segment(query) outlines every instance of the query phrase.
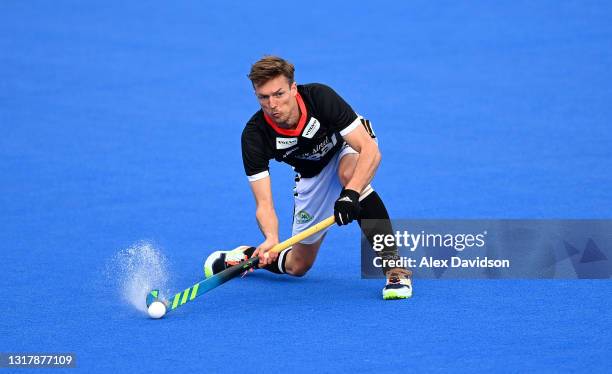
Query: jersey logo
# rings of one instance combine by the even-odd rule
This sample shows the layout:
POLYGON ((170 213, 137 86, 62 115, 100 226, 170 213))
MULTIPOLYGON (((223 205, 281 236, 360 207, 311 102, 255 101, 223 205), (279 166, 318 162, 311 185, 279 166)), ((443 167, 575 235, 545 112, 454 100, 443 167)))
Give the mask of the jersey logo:
POLYGON ((282 158, 286 158, 291 155, 291 154, 299 149, 299 148, 295 147, 297 148, 293 148, 285 152, 282 156, 282 158))
POLYGON ((307 212, 303 210, 301 210, 295 214, 295 217, 296 223, 301 224, 307 223, 313 220, 315 218, 307 212))
POLYGON ((322 158, 330 151, 332 150, 337 143, 336 135, 332 134, 331 138, 326 136, 320 143, 313 147, 311 151, 298 155, 294 156, 295 158, 300 159, 314 161, 320 160, 322 158))
POLYGON ((312 139, 315 134, 319 129, 320 127, 320 123, 316 118, 312 117, 308 123, 305 127, 303 131, 302 136, 306 138, 312 139))
POLYGON ((286 149, 294 146, 297 145, 298 139, 299 138, 283 138, 277 137, 276 140, 276 149, 286 149))

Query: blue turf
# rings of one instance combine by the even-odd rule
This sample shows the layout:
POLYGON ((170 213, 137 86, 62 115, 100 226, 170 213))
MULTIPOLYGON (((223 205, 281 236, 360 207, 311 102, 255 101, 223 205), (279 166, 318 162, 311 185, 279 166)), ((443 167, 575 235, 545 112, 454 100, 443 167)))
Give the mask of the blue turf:
MULTIPOLYGON (((375 185, 395 218, 611 218, 612 102, 612 4, 594 1, 371 2, 364 4, 317 1, 305 3, 189 2, 177 5, 155 0, 142 3, 3 1, 0 7, 0 288, 4 302, 0 317, 0 351, 76 351, 81 372, 170 369, 221 371, 411 371, 611 371, 612 285, 609 281, 423 281, 416 284, 414 299, 407 302, 381 302, 381 280, 360 280, 357 227, 332 229, 314 269, 302 280, 260 273, 232 281, 161 321, 151 321, 118 299, 117 290, 101 281, 104 265, 117 251, 143 239, 152 240, 171 261, 172 286, 179 290, 201 279, 201 260, 212 250, 260 241, 253 215, 254 206, 240 161, 239 136, 245 121, 257 108, 246 74, 251 63, 266 53, 281 54, 296 63, 298 82, 320 81, 335 87, 359 112, 373 119, 384 158, 375 185)), ((283 236, 289 235, 292 177, 289 168, 272 165, 272 175, 283 236)))

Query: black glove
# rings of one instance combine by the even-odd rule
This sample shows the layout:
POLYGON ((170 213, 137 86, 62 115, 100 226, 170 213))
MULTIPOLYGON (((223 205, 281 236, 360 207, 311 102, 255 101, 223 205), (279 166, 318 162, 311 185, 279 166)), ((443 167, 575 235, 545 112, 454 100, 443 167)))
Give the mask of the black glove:
POLYGON ((359 200, 360 194, 354 190, 348 189, 343 189, 339 197, 336 201, 334 207, 334 212, 335 222, 339 225, 345 225, 349 223, 358 218, 360 210, 359 200))

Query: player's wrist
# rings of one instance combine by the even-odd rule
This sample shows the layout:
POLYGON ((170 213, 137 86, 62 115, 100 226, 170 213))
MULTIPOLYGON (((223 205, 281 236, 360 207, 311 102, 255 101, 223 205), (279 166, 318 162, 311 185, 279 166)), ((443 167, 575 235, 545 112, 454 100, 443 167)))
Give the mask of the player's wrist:
POLYGON ((349 223, 358 218, 360 209, 359 200, 360 195, 357 191, 350 189, 345 188, 341 192, 339 197, 336 201, 334 205, 334 216, 335 220, 338 225, 344 225, 349 223))
POLYGON ((270 243, 277 244, 279 242, 279 238, 278 235, 266 235, 265 238, 265 242, 270 243))
POLYGON ((363 189, 361 187, 355 183, 348 182, 350 183, 347 183, 343 190, 349 190, 354 191, 358 193, 363 189))
POLYGON ((346 196, 350 197, 352 200, 357 201, 359 200, 360 194, 356 189, 350 188, 344 188, 341 193, 340 197, 346 196))

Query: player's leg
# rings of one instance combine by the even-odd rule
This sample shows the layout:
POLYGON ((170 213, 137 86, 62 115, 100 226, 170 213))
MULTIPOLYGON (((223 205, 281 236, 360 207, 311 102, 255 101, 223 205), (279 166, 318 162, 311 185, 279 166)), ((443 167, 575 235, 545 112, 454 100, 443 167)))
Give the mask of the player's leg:
MULTIPOLYGON (((333 213, 333 208, 329 208, 333 203, 335 197, 339 194, 341 187, 335 174, 333 164, 328 170, 324 170, 318 175, 312 178, 301 178, 296 175, 296 186, 294 190, 294 211, 292 235, 296 235, 329 216, 333 213)), ((286 274, 300 277, 306 274, 315 262, 319 249, 325 236, 324 230, 281 252, 275 261, 263 268, 277 274, 286 274)))
MULTIPOLYGON (((324 237, 324 236, 313 243, 308 244, 302 243, 298 243, 282 251, 274 262, 264 267, 263 269, 279 274, 287 274, 295 276, 303 276, 312 267, 324 237)), ((222 251, 215 251, 208 256, 204 263, 204 270, 206 279, 230 267, 248 259, 252 256, 256 248, 247 246, 240 246, 232 250, 222 251)))
POLYGON ((205 277, 208 278, 236 264, 249 258, 255 250, 255 247, 244 246, 239 246, 231 250, 219 250, 212 253, 206 258, 203 265, 205 277))
POLYGON ((315 242, 310 244, 300 243, 293 245, 290 251, 286 255, 286 260, 282 265, 285 273, 295 276, 303 276, 308 272, 314 263, 320 247, 325 236, 323 236, 315 242))
MULTIPOLYGON (((294 210, 292 235, 298 234, 332 215, 334 203, 340 193, 342 188, 336 172, 338 159, 338 154, 317 176, 309 178, 302 178, 296 175, 294 194, 294 210)), ((280 252, 276 260, 263 268, 274 273, 301 276, 305 275, 312 266, 315 260, 324 237, 326 230, 323 230, 280 252)), ((208 277, 234 264, 251 257, 256 248, 243 246, 230 251, 217 251, 210 255, 205 262, 205 273, 208 277)))
MULTIPOLYGON (((312 243, 298 243, 280 252, 276 260, 262 269, 278 274, 286 274, 300 277, 306 274, 313 265, 324 237, 324 235, 312 243)), ((212 253, 206 260, 204 265, 205 273, 207 278, 221 271, 242 261, 249 259, 255 251, 255 247, 241 246, 229 251, 217 251, 212 253)))
MULTIPOLYGON (((363 233, 372 245, 374 236, 379 234, 386 235, 393 235, 393 231, 390 220, 389 215, 383 202, 379 195, 369 185, 361 192, 360 203, 360 214, 358 222, 363 233)), ((383 298, 388 299, 396 299, 407 298, 412 295, 412 291, 411 272, 402 268, 394 268, 387 266, 385 260, 395 259, 399 257, 396 245, 394 245, 385 249, 378 254, 383 260, 383 271, 387 278, 387 283, 383 291, 383 298)), ((338 166, 338 176, 343 186, 347 184, 351 179, 359 157, 358 153, 353 153, 348 149, 341 159, 338 166)))
MULTIPOLYGON (((296 235, 332 215, 334 203, 342 188, 336 172, 339 155, 338 153, 319 174, 310 178, 303 178, 298 175, 295 180, 296 184, 294 191, 294 212, 292 234, 296 235)), ((303 276, 312 267, 325 236, 325 230, 305 239, 288 250, 280 264, 280 268, 286 273, 295 276, 303 276)))

